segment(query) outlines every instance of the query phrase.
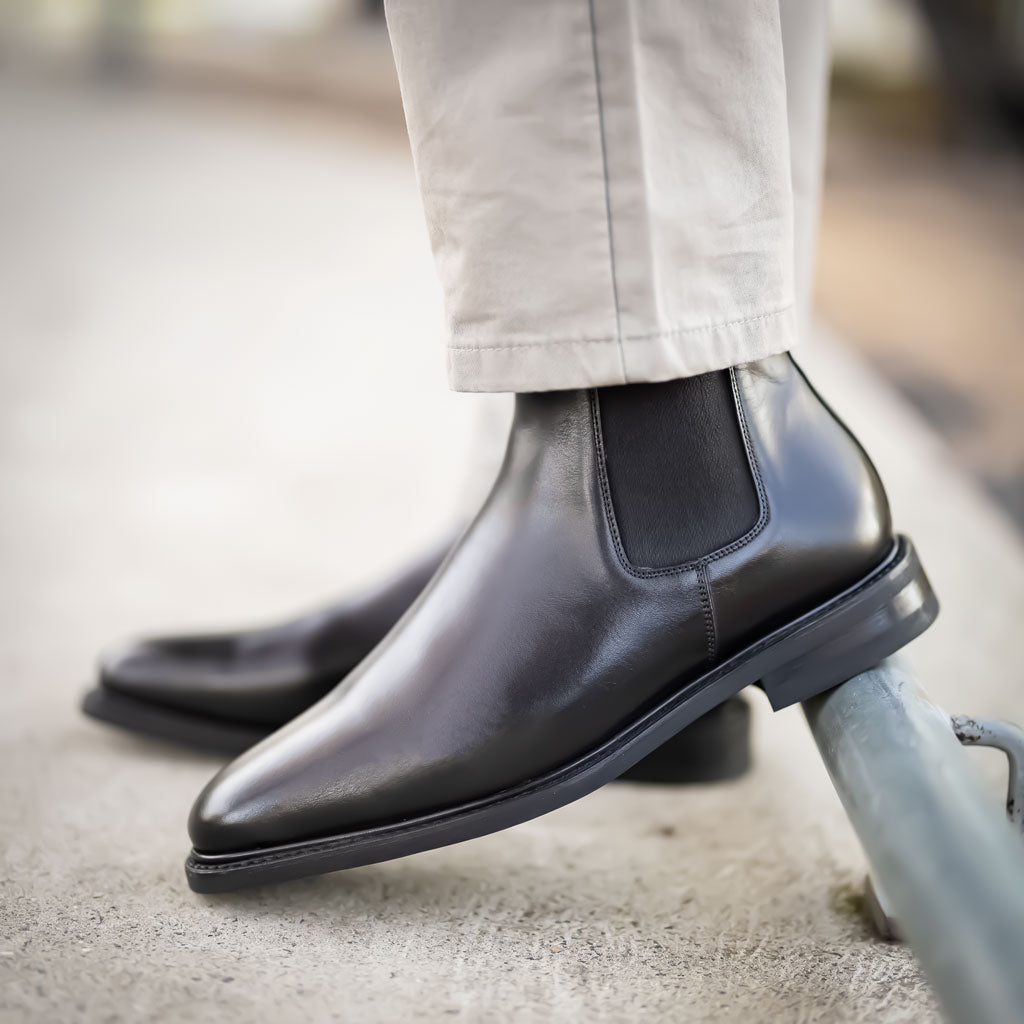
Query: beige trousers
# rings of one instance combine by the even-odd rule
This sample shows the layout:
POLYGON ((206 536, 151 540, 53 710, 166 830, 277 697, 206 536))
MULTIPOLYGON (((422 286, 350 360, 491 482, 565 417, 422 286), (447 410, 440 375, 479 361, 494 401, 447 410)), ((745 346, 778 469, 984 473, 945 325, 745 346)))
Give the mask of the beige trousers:
POLYGON ((828 54, 826 0, 400 0, 389 0, 387 12, 412 147, 449 324, 448 366, 452 388, 465 391, 531 391, 659 381, 719 369, 793 348, 806 320, 818 206, 828 54))

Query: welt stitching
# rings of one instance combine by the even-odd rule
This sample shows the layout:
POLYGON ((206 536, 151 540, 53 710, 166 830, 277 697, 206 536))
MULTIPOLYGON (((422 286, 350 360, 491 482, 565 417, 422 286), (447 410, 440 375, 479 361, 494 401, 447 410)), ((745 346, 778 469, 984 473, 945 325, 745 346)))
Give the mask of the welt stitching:
POLYGON ((462 345, 448 344, 449 350, 460 351, 478 351, 511 350, 554 345, 607 344, 619 344, 623 342, 641 342, 656 341, 683 335, 714 331, 730 327, 743 325, 777 317, 789 312, 792 308, 792 303, 781 308, 765 313, 733 320, 698 326, 669 328, 665 330, 612 337, 599 337, 572 339, 559 338, 505 345, 478 345, 474 344, 462 345))
MULTIPOLYGON (((283 862, 306 856, 310 852, 308 848, 249 856, 226 864, 203 864, 190 859, 190 867, 195 873, 210 874, 223 874, 252 865, 264 865, 283 862)), ((692 682, 701 686, 694 690, 688 685, 673 697, 669 703, 653 710, 657 720, 672 712, 685 693, 687 701, 693 693, 700 692, 730 670, 731 659, 713 668, 701 678, 692 682)), ((871 586, 888 571, 900 549, 898 541, 885 560, 865 579, 852 589, 826 604, 830 610, 841 608, 871 586)), ((351 842, 350 836, 322 839, 314 852, 318 854, 328 853, 351 842)), ((748 647, 744 653, 747 658, 753 657, 777 641, 774 633, 748 647)), ((525 788, 530 789, 536 788, 540 780, 533 780, 525 788)), ((626 732, 637 726, 636 721, 626 732)))
POLYGON ((609 255, 609 265, 616 326, 616 338, 618 345, 623 382, 628 382, 625 367, 625 360, 622 344, 621 312, 618 292, 613 225, 610 194, 610 186, 603 101, 597 44, 596 17, 593 0, 588 0, 588 7, 590 23, 596 99, 601 156, 609 255))
POLYGON ((618 561, 623 570, 635 578, 657 578, 686 573, 736 551, 750 543, 758 536, 770 519, 770 510, 756 455, 751 440, 734 368, 729 368, 730 380, 744 445, 758 495, 759 519, 746 534, 715 552, 684 564, 656 569, 640 569, 631 564, 623 547, 610 495, 610 487, 607 476, 604 446, 599 414, 599 400, 595 389, 588 391, 588 397, 598 465, 598 473, 604 511, 618 561))

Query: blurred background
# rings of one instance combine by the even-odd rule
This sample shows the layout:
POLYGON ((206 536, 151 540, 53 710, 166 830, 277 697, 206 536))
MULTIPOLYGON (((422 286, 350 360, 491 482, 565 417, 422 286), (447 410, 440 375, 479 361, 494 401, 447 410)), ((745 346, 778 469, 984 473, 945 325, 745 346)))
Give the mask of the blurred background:
MULTIPOLYGON (((735 783, 666 792, 618 785, 513 831, 418 857, 215 901, 188 894, 182 876, 187 808, 218 762, 105 731, 77 711, 99 649, 127 633, 239 627, 273 621, 377 576, 440 535, 490 481, 476 442, 494 401, 446 390, 441 311, 380 4, 366 0, 0 0, 0 778, 0 1020, 217 1021, 469 1019, 937 1021, 929 990, 906 947, 880 945, 863 918, 864 861, 797 708, 776 716, 754 695, 756 771, 735 783)), ((908 655, 932 695, 950 711, 1024 719, 1018 645, 1024 597, 1024 0, 834 0, 834 82, 816 294, 819 335, 801 358, 880 465, 900 527, 913 536, 943 603, 943 616, 908 655)), ((1005 763, 980 753, 997 802, 1005 788, 1005 763)))
MULTIPOLYGON (((1024 528, 1024 369, 1020 330, 1024 314, 1024 3, 1020 0, 833 0, 834 63, 827 176, 818 269, 817 304, 821 317, 866 355, 940 431, 962 463, 1024 528)), ((245 103, 247 111, 294 122, 299 107, 324 131, 355 138, 368 129, 404 145, 400 101, 379 0, 0 0, 0 72, 23 83, 21 118, 45 117, 56 87, 93 92, 115 109, 128 93, 153 100, 155 120, 168 95, 245 103)), ((100 100, 67 114, 84 131, 83 116, 111 125, 100 100)), ((126 132, 125 145, 147 146, 143 134, 126 132)), ((81 174, 88 177, 89 151, 81 150, 81 174)), ((194 120, 209 124, 208 102, 194 120)))

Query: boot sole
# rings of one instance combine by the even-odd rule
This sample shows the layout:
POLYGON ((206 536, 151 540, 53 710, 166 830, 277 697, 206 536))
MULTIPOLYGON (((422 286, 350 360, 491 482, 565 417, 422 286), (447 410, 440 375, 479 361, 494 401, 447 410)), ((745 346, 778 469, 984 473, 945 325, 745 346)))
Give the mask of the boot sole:
POLYGON ((85 693, 80 708, 89 717, 136 734, 190 748, 198 751, 232 756, 242 753, 274 731, 273 727, 262 727, 219 720, 174 709, 121 693, 100 684, 85 693))
MULTIPOLYGON (((624 781, 672 784, 706 783, 730 780, 741 776, 749 770, 751 761, 749 738, 750 708, 743 699, 735 699, 724 703, 696 721, 621 775, 624 781)), ((81 703, 83 713, 96 720, 148 739, 153 739, 205 753, 232 757, 242 753, 272 733, 277 727, 261 727, 223 721, 174 709, 121 693, 101 685, 86 692, 81 703)))
POLYGON ((769 634, 686 685, 575 762, 495 794, 415 818, 326 837, 225 853, 191 852, 185 866, 189 887, 200 893, 224 892, 389 860, 497 832, 536 817, 578 799, 619 776, 698 718, 751 684, 763 687, 774 710, 811 698, 869 668, 922 633, 935 620, 939 605, 909 539, 899 536, 884 563, 854 586, 769 634))

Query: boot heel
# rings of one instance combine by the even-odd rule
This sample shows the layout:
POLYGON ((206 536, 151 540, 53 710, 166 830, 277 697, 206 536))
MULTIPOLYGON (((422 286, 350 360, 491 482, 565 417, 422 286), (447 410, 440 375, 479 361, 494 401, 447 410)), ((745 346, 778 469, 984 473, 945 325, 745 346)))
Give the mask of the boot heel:
POLYGON ((938 602, 911 542, 901 536, 889 561, 870 579, 808 616, 780 648, 780 665, 762 673, 759 683, 775 711, 803 701, 842 683, 894 653, 923 632, 938 615, 938 602))
POLYGON ((750 706, 743 697, 733 697, 716 706, 661 745, 620 776, 624 781, 665 784, 711 783, 736 779, 749 772, 751 761, 750 738, 750 706))

